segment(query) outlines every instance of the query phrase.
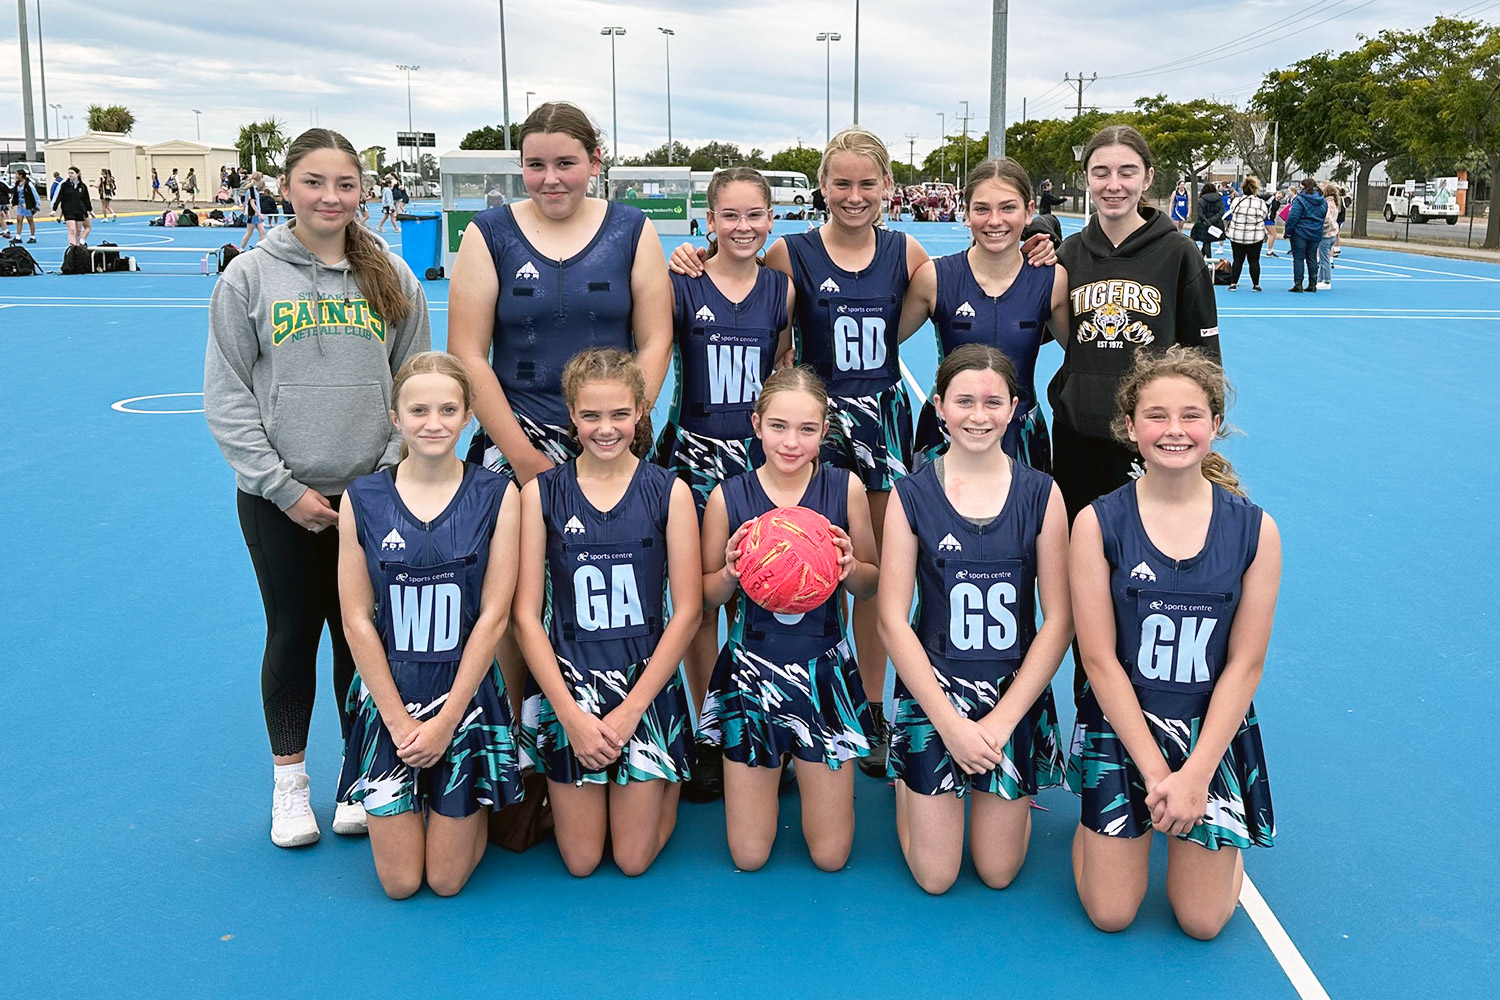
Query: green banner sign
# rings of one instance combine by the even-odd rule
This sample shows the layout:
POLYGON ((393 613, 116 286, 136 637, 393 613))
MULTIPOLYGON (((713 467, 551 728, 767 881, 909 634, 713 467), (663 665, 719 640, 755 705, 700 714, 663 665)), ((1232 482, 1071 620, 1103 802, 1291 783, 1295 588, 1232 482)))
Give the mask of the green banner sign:
POLYGON ((479 210, 451 210, 446 212, 448 237, 447 242, 447 248, 449 253, 457 253, 464 230, 479 210))
POLYGON ((625 203, 641 209, 648 219, 687 220, 687 198, 654 198, 626 199, 625 203))

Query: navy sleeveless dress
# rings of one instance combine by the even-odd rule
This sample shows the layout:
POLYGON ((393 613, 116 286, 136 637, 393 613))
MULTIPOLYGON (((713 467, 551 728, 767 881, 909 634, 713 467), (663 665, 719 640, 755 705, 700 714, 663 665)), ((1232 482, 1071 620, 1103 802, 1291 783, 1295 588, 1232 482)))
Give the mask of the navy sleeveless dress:
MULTIPOLYGON (((440 712, 454 684, 463 650, 479 613, 482 586, 499 507, 512 481, 475 465, 467 465, 458 491, 441 514, 430 522, 413 517, 397 493, 394 467, 355 480, 347 490, 376 598, 376 623, 396 686, 411 717, 423 722, 440 712)), ((492 661, 453 735, 449 750, 436 765, 415 771, 403 761, 362 679, 351 687, 348 700, 349 728, 340 783, 341 796, 362 803, 370 815, 388 816, 414 810, 461 818, 484 806, 497 809, 522 798, 512 714, 498 667, 492 661)))
POLYGON ((700 519, 711 491, 726 479, 756 467, 764 458, 753 432, 750 418, 765 379, 772 372, 780 332, 788 326, 786 299, 788 277, 774 269, 761 267, 753 290, 741 302, 731 302, 705 273, 696 278, 670 273, 674 292, 674 369, 676 386, 668 420, 656 442, 653 460, 689 484, 700 519))
POLYGON ((908 281, 905 233, 876 228, 876 251, 869 266, 855 273, 832 262, 816 230, 784 236, 791 263, 796 294, 794 337, 797 361, 812 366, 828 385, 832 407, 830 434, 823 460, 854 472, 868 490, 886 491, 912 468, 912 409, 904 386, 898 354, 900 313, 908 281))
MULTIPOLYGON (((569 433, 570 423, 560 384, 562 368, 574 354, 591 347, 615 347, 630 353, 634 350, 630 277, 645 216, 637 207, 611 201, 598 231, 584 248, 566 260, 552 260, 537 251, 523 233, 509 205, 483 210, 472 218, 490 252, 499 281, 492 340, 492 367, 516 418, 532 444, 557 465, 577 455, 580 449, 569 433)), ((471 443, 468 459, 497 470, 509 464, 481 431, 471 443)))
MULTIPOLYGON (((912 626, 951 705, 962 717, 977 721, 994 709, 1009 690, 1036 633, 1037 540, 1052 490, 1051 477, 1013 461, 1012 483, 1001 513, 981 527, 952 508, 935 462, 897 483, 896 490, 918 540, 917 607, 912 626)), ((1063 761, 1055 700, 1049 685, 1021 719, 1004 748, 1004 760, 991 771, 969 776, 955 763, 930 718, 897 675, 888 771, 918 794, 956 793, 961 797, 971 789, 1013 800, 1063 782, 1063 761)))
MULTIPOLYGON (((550 640, 563 677, 578 704, 601 719, 620 705, 643 673, 665 626, 666 531, 671 491, 675 478, 666 470, 641 460, 622 499, 609 511, 599 511, 589 501, 578 484, 576 464, 572 462, 542 472, 537 479, 547 531, 547 616, 550 640)), ((656 779, 678 781, 687 778, 692 734, 688 703, 680 671, 675 671, 647 709, 616 762, 601 770, 585 770, 569 745, 566 732, 534 678, 529 680, 522 712, 522 745, 526 754, 551 780, 579 784, 625 783, 656 779)))
MULTIPOLYGON (((986 294, 974 276, 966 251, 935 259, 937 296, 932 320, 937 338, 938 365, 952 351, 965 344, 978 343, 997 348, 1015 364, 1021 398, 1003 441, 1005 453, 1044 473, 1050 471, 1050 440, 1044 414, 1038 404, 1034 383, 1035 363, 1048 331, 1055 267, 1034 267, 1024 263, 1010 287, 997 298, 986 294)), ((946 450, 949 441, 946 429, 930 401, 924 404, 917 421, 915 444, 919 464, 946 450)))
MULTIPOLYGON (((1140 519, 1134 482, 1092 502, 1102 533, 1116 620, 1118 662, 1127 670, 1151 734, 1172 771, 1179 770, 1197 743, 1217 679, 1226 664, 1230 634, 1242 590, 1242 576, 1256 556, 1263 516, 1259 506, 1216 485, 1207 540, 1200 554, 1185 560, 1168 559, 1150 542, 1140 519)), ((1092 689, 1086 685, 1080 697, 1068 768, 1068 785, 1082 796, 1082 825, 1104 835, 1134 838, 1152 831, 1143 777, 1100 708, 1092 689)), ((1208 848, 1273 846, 1275 827, 1267 770, 1253 703, 1209 784, 1205 820, 1184 837, 1208 848)))
MULTIPOLYGON (((848 759, 869 756, 872 719, 847 634, 844 591, 840 587, 823 605, 800 615, 773 614, 749 599, 741 588, 737 593, 734 619, 713 671, 699 724, 706 742, 723 748, 725 758, 750 766, 779 767, 783 753, 838 769, 848 759)), ((798 505, 821 513, 833 524, 848 531, 848 470, 819 465, 798 505)), ((777 506, 766 493, 754 471, 728 479, 722 486, 731 531, 777 506)))

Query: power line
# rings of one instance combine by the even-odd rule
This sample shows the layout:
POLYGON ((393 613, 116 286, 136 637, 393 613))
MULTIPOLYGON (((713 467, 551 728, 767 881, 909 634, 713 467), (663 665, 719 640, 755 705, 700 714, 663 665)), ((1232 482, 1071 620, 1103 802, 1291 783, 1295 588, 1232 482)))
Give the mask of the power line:
POLYGON ((1159 65, 1109 78, 1124 78, 1140 75, 1147 75, 1179 68, 1187 68, 1187 63, 1195 63, 1201 59, 1218 54, 1226 54, 1228 50, 1291 24, 1295 24, 1312 16, 1342 4, 1347 0, 1318 0, 1300 11, 1269 22, 1251 32, 1159 65))

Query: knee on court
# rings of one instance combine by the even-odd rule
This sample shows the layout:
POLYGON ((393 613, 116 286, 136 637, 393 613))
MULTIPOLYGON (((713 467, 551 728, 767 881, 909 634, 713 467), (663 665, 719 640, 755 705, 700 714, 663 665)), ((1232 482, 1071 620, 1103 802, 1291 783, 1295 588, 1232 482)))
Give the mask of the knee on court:
POLYGON ((395 872, 378 872, 379 881, 388 897, 394 900, 408 899, 420 889, 423 881, 423 875, 420 868, 415 869, 405 869, 395 872))
POLYGON ((959 872, 957 866, 918 865, 911 868, 912 877, 924 891, 931 895, 943 895, 955 884, 959 872))
POLYGON ((743 871, 756 871, 763 867, 768 861, 774 842, 774 838, 752 837, 731 838, 730 845, 730 853, 735 867, 743 871))
POLYGON ((1133 922, 1138 912, 1140 901, 1117 899, 1098 901, 1091 901, 1081 895, 1081 901, 1090 920, 1096 928, 1107 933, 1118 933, 1128 928, 1133 922))
POLYGON ((571 875, 581 878, 591 875, 601 863, 603 855, 602 845, 597 849, 583 849, 577 848, 565 849, 559 844, 559 852, 566 868, 571 875))
POLYGON ((842 870, 847 864, 852 848, 852 839, 829 838, 824 840, 809 840, 808 847, 811 859, 818 868, 826 872, 836 872, 842 870))
POLYGON ((616 847, 613 853, 613 859, 616 865, 622 873, 629 877, 636 877, 645 873, 654 861, 657 852, 650 849, 646 844, 616 847))
POLYGON ((434 893, 440 896, 449 897, 456 895, 463 889, 469 879, 469 873, 459 868, 450 869, 445 866, 441 868, 429 868, 427 875, 427 883, 434 893))

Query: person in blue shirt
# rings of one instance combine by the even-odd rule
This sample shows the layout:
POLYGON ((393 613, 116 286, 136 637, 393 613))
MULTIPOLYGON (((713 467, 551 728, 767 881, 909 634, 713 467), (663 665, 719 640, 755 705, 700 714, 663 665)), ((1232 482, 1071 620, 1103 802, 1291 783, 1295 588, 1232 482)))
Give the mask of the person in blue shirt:
POLYGON ((1185 179, 1179 181, 1172 195, 1170 207, 1170 219, 1177 231, 1181 232, 1189 215, 1190 197, 1185 179))
POLYGON ((644 373, 632 356, 616 348, 592 348, 575 355, 561 372, 561 386, 581 455, 544 471, 523 488, 520 572, 515 608, 517 639, 531 673, 522 714, 522 749, 547 779, 559 851, 569 872, 589 876, 601 862, 608 839, 616 865, 627 875, 640 875, 650 866, 674 830, 680 785, 689 775, 693 726, 679 666, 701 618, 702 575, 697 518, 689 487, 667 470, 643 460, 652 446, 644 373))
POLYGON ((1146 892, 1153 831, 1167 836, 1167 896, 1181 928, 1195 939, 1215 938, 1235 911, 1244 872, 1241 849, 1273 845, 1275 826, 1265 757, 1252 699, 1264 670, 1280 579, 1281 545, 1275 521, 1246 498, 1231 465, 1212 448, 1223 428, 1227 386, 1222 369, 1197 349, 1174 345, 1158 356, 1142 352, 1120 388, 1114 432, 1139 452, 1145 470, 1140 478, 1095 501, 1077 515, 1073 527, 1069 575, 1086 684, 1079 699, 1067 781, 1081 797, 1081 817, 1072 848, 1078 895, 1090 919, 1102 930, 1119 931, 1131 923, 1146 892))
POLYGON ((1017 875, 1029 847, 1031 795, 1063 781, 1061 742, 1051 681, 1073 635, 1067 574, 1067 517, 1062 495, 1050 477, 1007 456, 1002 442, 1019 402, 1019 385, 1010 359, 990 345, 967 344, 950 353, 939 368, 933 395, 953 438, 948 449, 920 471, 898 482, 885 527, 880 604, 882 632, 897 672, 889 771, 896 780, 897 833, 912 876, 928 893, 944 893, 958 877, 964 853, 965 799, 969 800, 970 849, 979 878, 991 888, 1005 888, 1017 875), (1039 592, 1044 624, 1036 628, 1039 592))
POLYGON ((400 464, 353 481, 339 514, 339 587, 344 629, 360 678, 348 697, 349 722, 341 786, 351 801, 363 803, 378 877, 387 894, 398 899, 413 896, 425 880, 439 896, 458 893, 485 854, 488 812, 519 800, 522 795, 512 714, 491 652, 508 625, 517 572, 520 497, 511 480, 458 460, 454 451, 471 416, 472 386, 462 365, 446 353, 428 352, 409 357, 393 381, 391 418, 404 440, 400 464))

